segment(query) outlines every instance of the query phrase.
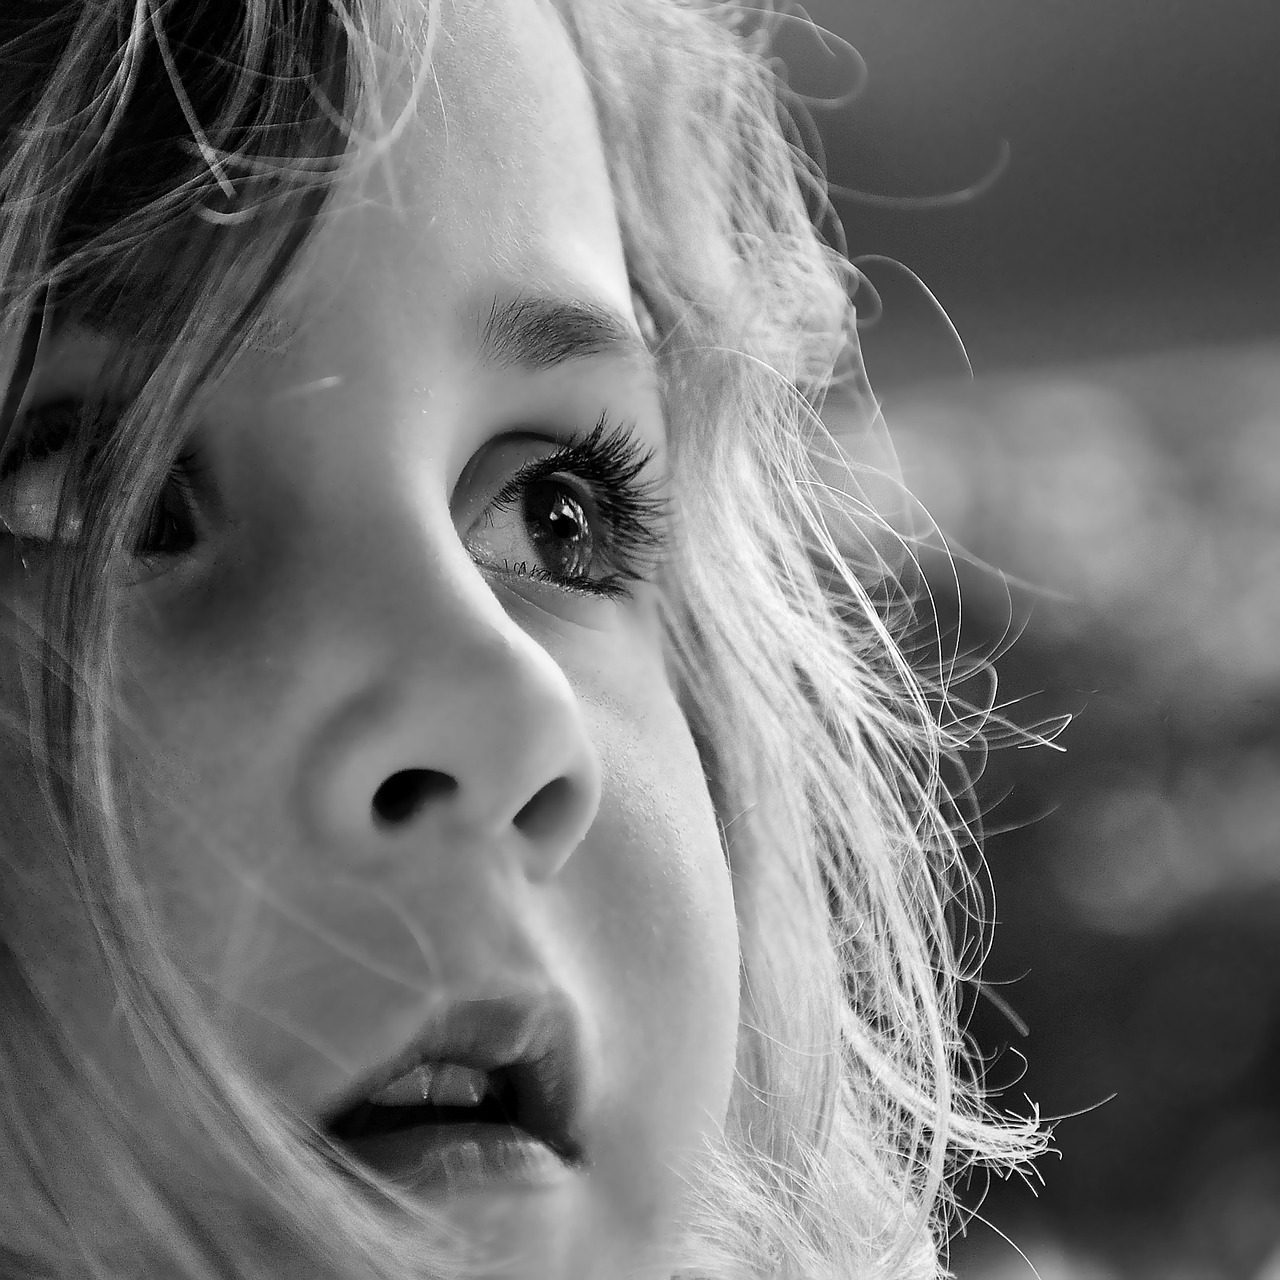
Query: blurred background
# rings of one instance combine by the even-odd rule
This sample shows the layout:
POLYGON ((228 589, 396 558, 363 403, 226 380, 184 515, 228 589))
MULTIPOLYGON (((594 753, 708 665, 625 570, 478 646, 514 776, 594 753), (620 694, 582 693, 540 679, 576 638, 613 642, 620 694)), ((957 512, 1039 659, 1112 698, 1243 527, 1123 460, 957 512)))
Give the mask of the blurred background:
POLYGON ((793 24, 780 44, 793 88, 814 100, 837 97, 866 74, 855 100, 811 107, 850 248, 874 289, 857 293, 866 358, 908 485, 953 543, 959 574, 939 556, 925 564, 943 616, 961 623, 964 648, 1001 647, 999 696, 1023 724, 1071 713, 1058 748, 994 750, 979 780, 999 922, 984 976, 1024 1025, 980 1000, 971 1026, 1009 1107, 1063 1118, 1034 1190, 1018 1180, 968 1188, 965 1203, 981 1210, 951 1253, 959 1280, 1280 1280, 1280 4, 1275 0, 810 0, 807 12, 861 55, 793 24))

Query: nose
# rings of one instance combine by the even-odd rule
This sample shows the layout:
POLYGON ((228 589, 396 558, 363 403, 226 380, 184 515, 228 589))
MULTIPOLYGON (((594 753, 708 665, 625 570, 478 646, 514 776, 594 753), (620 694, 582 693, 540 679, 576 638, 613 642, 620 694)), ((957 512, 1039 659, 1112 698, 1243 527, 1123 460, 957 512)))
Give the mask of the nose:
POLYGON ((507 613, 460 547, 458 555, 417 574, 382 573, 388 592, 371 599, 367 577, 342 626, 335 615, 333 592, 327 592, 328 662, 330 693, 303 757, 300 793, 308 826, 327 849, 376 857, 409 848, 513 848, 534 880, 554 876, 585 836, 600 805, 601 769, 578 699, 565 673, 542 644, 507 613))

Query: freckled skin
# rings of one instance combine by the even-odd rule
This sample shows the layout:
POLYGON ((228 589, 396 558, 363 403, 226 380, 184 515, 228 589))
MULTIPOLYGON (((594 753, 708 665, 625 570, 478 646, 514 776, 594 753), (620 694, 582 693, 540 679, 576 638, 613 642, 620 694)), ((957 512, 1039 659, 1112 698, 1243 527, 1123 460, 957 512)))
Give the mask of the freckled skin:
MULTIPOLYGON (((437 996, 499 991, 534 973, 568 991, 581 1013, 589 1055, 586 1137, 593 1170, 533 1199, 490 1194, 452 1205, 461 1219, 530 1250, 525 1275, 586 1278, 652 1274, 678 1200, 677 1176, 700 1137, 722 1125, 733 1079, 739 960, 731 887, 701 766, 665 670, 654 588, 622 601, 578 598, 551 584, 506 582, 474 560, 465 521, 522 461, 592 427, 603 411, 661 450, 665 431, 656 389, 638 369, 605 355, 539 373, 481 366, 475 339, 490 296, 526 288, 593 302, 634 320, 616 218, 582 74, 554 14, 538 0, 447 4, 423 107, 388 156, 341 192, 282 300, 281 348, 246 352, 214 394, 197 432, 218 497, 206 537, 187 560, 131 589, 121 632, 136 773, 146 779, 139 860, 182 964, 198 981, 235 1051, 291 1105, 309 1116, 404 1044, 437 996), (391 831, 373 823, 374 792, 402 769, 435 769, 458 784, 391 831), (556 781, 535 830, 515 817, 556 781)), ((70 331, 50 347, 33 386, 67 380, 102 340, 70 331)), ((6 921, 34 954, 41 926, 6 921)), ((501 536, 519 540, 523 525, 508 513, 501 536)))

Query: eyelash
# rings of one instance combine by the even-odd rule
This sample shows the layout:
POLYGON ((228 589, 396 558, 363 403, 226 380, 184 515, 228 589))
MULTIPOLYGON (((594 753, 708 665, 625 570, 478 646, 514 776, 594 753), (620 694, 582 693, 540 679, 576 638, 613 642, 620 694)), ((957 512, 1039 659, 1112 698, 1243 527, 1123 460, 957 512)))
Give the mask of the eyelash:
MULTIPOLYGON (((611 599, 630 597, 633 583, 650 579, 664 558, 669 536, 670 506, 659 475, 644 476, 654 460, 655 450, 644 446, 629 426, 611 425, 604 414, 586 437, 563 444, 553 452, 521 466, 493 497, 489 511, 514 509, 536 484, 548 482, 568 493, 583 507, 583 494, 566 479, 570 477, 586 483, 588 504, 604 527, 603 557, 612 563, 611 572, 599 580, 587 574, 558 574, 523 563, 503 569, 518 576, 550 582, 567 589, 611 599)), ((590 520, 591 509, 583 510, 590 520)))
MULTIPOLYGON (((586 436, 564 443, 549 454, 522 465, 493 496, 484 518, 491 524, 493 511, 516 509, 535 486, 546 484, 569 496, 587 518, 586 534, 604 542, 597 555, 609 564, 609 572, 598 578, 588 573, 558 573, 524 562, 490 566, 512 576, 547 582, 569 591, 616 600, 631 597, 633 584, 653 577, 666 554, 671 510, 660 474, 649 473, 656 452, 643 444, 629 425, 611 425, 605 413, 586 436)), ((17 444, 5 451, 0 478, 17 472, 28 462, 63 451, 72 432, 83 425, 81 405, 63 400, 30 413, 17 444)), ((177 458, 164 484, 174 486, 185 510, 193 512, 195 484, 203 465, 194 450, 177 458)), ((156 498, 148 517, 148 531, 164 516, 164 490, 156 498)), ((139 560, 157 562, 179 552, 139 553, 139 560)), ((100 420, 89 428, 96 432, 106 424, 100 420)), ((140 546, 148 533, 139 534, 140 546)))

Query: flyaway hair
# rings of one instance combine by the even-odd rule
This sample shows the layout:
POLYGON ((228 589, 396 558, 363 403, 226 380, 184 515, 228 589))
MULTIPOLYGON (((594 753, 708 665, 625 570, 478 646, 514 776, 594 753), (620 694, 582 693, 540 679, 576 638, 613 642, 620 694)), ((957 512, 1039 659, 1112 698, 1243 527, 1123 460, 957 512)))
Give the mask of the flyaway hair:
MULTIPOLYGON (((592 94, 634 290, 652 319, 680 513, 679 543, 661 584, 669 662, 716 804, 732 875, 743 957, 738 1072, 726 1134, 695 1169, 672 1275, 684 1280, 936 1280, 943 1272, 953 1178, 972 1165, 1013 1169, 1044 1147, 1038 1122, 995 1113, 960 1022, 960 997, 981 956, 982 919, 966 794, 946 785, 962 753, 980 746, 983 722, 951 699, 940 653, 904 638, 922 625, 917 602, 878 552, 852 463, 822 423, 828 395, 864 424, 880 414, 862 371, 847 261, 814 228, 822 187, 768 59, 769 16, 726 0, 555 0, 592 94)), ((385 151, 416 107, 448 5, 392 0, 12 0, 0 21, 0 364, 6 430, 12 423, 43 325, 72 314, 136 333, 129 382, 142 388, 109 436, 77 443, 65 481, 86 521, 75 547, 58 555, 21 670, 5 676, 31 714, 3 728, 3 760, 27 759, 41 781, 38 798, 0 779, 1 918, 54 900, 63 920, 58 942, 104 975, 137 1070, 107 1075, 76 1010, 56 1006, 0 931, 0 1274, 68 1280, 161 1276, 195 1280, 448 1280, 493 1269, 483 1241, 454 1239, 440 1216, 357 1163, 236 1065, 179 971, 130 859, 129 787, 113 764, 120 714, 111 619, 127 553, 203 396, 260 325, 337 190, 385 151)))

